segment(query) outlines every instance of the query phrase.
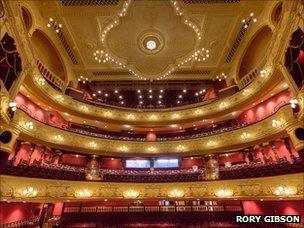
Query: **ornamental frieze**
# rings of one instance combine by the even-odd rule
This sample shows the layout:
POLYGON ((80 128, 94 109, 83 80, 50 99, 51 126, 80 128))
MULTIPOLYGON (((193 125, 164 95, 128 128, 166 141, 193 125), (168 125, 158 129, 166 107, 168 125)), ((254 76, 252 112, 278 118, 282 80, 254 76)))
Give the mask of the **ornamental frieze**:
POLYGON ((45 179, 19 177, 2 175, 0 184, 1 190, 1 199, 31 200, 39 201, 73 200, 79 200, 80 198, 101 199, 111 199, 136 198, 140 199, 157 198, 161 199, 168 198, 192 198, 221 199, 225 198, 230 199, 257 199, 261 198, 266 199, 277 199, 278 197, 284 199, 303 199, 303 183, 304 173, 293 174, 277 176, 246 179, 221 180, 194 182, 158 183, 119 183, 79 181, 61 181, 45 179), (30 196, 29 192, 36 192, 30 196))

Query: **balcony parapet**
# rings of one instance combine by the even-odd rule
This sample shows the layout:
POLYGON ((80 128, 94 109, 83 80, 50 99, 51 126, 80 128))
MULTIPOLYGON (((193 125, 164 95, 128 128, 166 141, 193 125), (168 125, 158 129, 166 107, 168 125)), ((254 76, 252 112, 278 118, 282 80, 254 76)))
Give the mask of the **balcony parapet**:
POLYGON ((227 151, 239 149, 246 146, 264 141, 287 136, 286 126, 294 119, 293 113, 291 107, 286 105, 281 108, 274 114, 263 120, 239 129, 206 137, 195 138, 191 139, 168 141, 152 142, 148 142, 107 139, 77 134, 58 128, 47 125, 30 117, 25 113, 19 110, 16 111, 12 124, 21 131, 20 138, 26 140, 29 138, 33 141, 48 145, 54 148, 77 151, 85 153, 92 153, 102 155, 117 154, 125 156, 135 154, 166 154, 171 153, 193 155, 215 153, 219 153, 224 150, 227 151), (276 125, 272 126, 275 119, 276 125))
POLYGON ((51 83, 62 92, 66 91, 65 90, 65 82, 59 77, 45 66, 38 60, 37 61, 37 66, 40 72, 45 79, 51 83))
POLYGON ((290 200, 303 199, 304 186, 303 181, 303 173, 292 174, 277 176, 245 179, 227 180, 214 181, 194 182, 164 183, 134 183, 86 182, 85 186, 86 192, 89 192, 86 197, 80 197, 77 192, 82 191, 84 182, 78 181, 71 181, 40 179, 0 175, 1 180, 0 184, 1 190, 1 200, 9 200, 20 201, 24 200, 36 202, 43 201, 48 201, 52 202, 60 200, 79 200, 84 199, 88 200, 109 199, 126 199, 125 192, 129 191, 136 192, 136 199, 149 199, 153 198, 157 199, 170 198, 177 199, 171 196, 172 191, 183 193, 177 198, 189 199, 193 198, 222 199, 241 199, 276 199, 281 198, 290 200), (27 197, 22 195, 22 190, 30 186, 38 192, 35 197, 27 197), (226 192, 230 194, 221 195, 220 192, 226 192), (287 189, 285 191, 277 191, 278 187, 281 190, 287 189))
MULTIPOLYGON (((173 124, 189 122, 197 120, 210 118, 227 114, 239 109, 244 108, 256 101, 259 98, 261 98, 277 85, 282 79, 273 73, 273 68, 267 67, 267 73, 262 77, 258 77, 251 83, 247 86, 245 90, 240 91, 229 97, 217 100, 211 103, 195 107, 188 107, 183 109, 163 111, 165 110, 146 111, 146 110, 123 109, 107 107, 101 107, 94 105, 85 103, 75 100, 71 97, 61 93, 46 83, 42 83, 43 79, 39 71, 35 72, 33 76, 27 78, 32 81, 41 93, 41 99, 45 100, 45 102, 54 104, 57 106, 57 110, 72 113, 84 117, 94 119, 98 119, 109 122, 117 122, 117 123, 134 125, 135 124, 154 126, 159 126, 159 124, 173 124)), ((32 89, 26 86, 30 90, 32 89)))

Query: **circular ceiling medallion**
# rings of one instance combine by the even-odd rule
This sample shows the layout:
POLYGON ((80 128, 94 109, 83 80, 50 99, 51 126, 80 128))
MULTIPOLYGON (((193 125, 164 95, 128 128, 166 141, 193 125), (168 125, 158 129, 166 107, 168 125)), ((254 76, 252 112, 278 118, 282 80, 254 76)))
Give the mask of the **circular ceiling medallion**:
POLYGON ((138 45, 141 51, 145 52, 147 54, 154 54, 158 52, 163 48, 164 44, 164 39, 160 32, 156 30, 147 30, 143 32, 138 36, 138 45))

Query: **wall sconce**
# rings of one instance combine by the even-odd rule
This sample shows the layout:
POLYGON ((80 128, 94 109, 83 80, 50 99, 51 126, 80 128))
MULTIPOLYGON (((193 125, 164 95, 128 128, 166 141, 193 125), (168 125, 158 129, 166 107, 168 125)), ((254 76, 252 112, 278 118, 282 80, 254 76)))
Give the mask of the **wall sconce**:
POLYGON ((250 136, 250 134, 246 132, 245 132, 241 134, 241 138, 244 139, 248 139, 250 136))
POLYGON ((32 130, 34 127, 33 122, 28 122, 24 125, 29 129, 32 130))
POLYGON ((26 187, 26 188, 22 190, 22 196, 25 197, 29 197, 27 198, 32 197, 36 197, 38 195, 38 191, 32 187, 30 186, 31 187, 26 187))
POLYGON ((180 115, 176 113, 175 112, 172 116, 173 119, 176 119, 180 117, 180 115))
POLYGON ((14 113, 17 109, 17 102, 15 101, 11 101, 13 102, 9 102, 9 107, 14 113))
POLYGON ((63 137, 61 135, 57 135, 53 138, 58 141, 63 141, 63 137))
POLYGON ((151 145, 148 149, 149 152, 155 152, 156 150, 156 148, 152 146, 151 145))
POLYGON ((41 85, 45 85, 46 80, 43 78, 41 76, 38 80, 38 81, 41 85))
POLYGON ((152 114, 150 117, 150 119, 155 120, 157 119, 156 115, 152 114))
POLYGON ((57 99, 60 101, 63 101, 64 99, 63 95, 57 95, 57 99))
POLYGON ((215 142, 211 140, 210 139, 207 143, 208 146, 212 146, 215 145, 215 142))
POLYGON ((221 102, 219 106, 221 108, 223 108, 227 106, 227 103, 225 102, 221 102))
POLYGON ((87 189, 82 189, 84 190, 79 190, 75 192, 75 197, 80 198, 88 198, 92 197, 93 193, 93 192, 87 189))
POLYGON ((118 149, 121 151, 125 151, 123 152, 128 151, 128 147, 124 146, 122 146, 118 149))
POLYGON ((177 150, 180 151, 184 151, 185 149, 186 148, 182 145, 178 145, 180 146, 177 146, 177 150))
POLYGON ((185 194, 183 190, 178 189, 174 189, 170 191, 169 190, 168 196, 174 198, 180 198, 184 196, 184 194, 185 194))
POLYGON ((281 185, 279 186, 275 189, 274 194, 277 196, 287 196, 291 195, 296 194, 296 190, 291 187, 285 186, 286 185, 281 185))
POLYGON ((132 189, 128 190, 127 190, 123 192, 123 197, 127 199, 133 199, 137 198, 140 194, 140 192, 132 189))
POLYGON ((219 190, 215 192, 215 195, 218 197, 229 197, 233 195, 233 191, 231 189, 227 189, 223 188, 224 189, 219 189, 219 190))
POLYGON ((260 71, 260 75, 262 78, 266 75, 267 71, 264 69, 260 71))
POLYGON ((298 102, 298 100, 296 99, 291 99, 289 102, 291 106, 293 109, 297 108, 298 102))
POLYGON ((277 120, 272 120, 272 126, 275 127, 282 125, 281 124, 281 122, 277 120))
POLYGON ((97 147, 97 143, 94 141, 93 141, 89 143, 90 147, 96 148, 97 147))

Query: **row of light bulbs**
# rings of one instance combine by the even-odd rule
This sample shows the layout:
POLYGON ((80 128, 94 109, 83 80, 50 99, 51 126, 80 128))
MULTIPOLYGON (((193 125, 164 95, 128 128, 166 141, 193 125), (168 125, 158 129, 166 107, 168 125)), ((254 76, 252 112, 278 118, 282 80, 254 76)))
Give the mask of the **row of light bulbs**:
MULTIPOLYGON (((277 196, 283 196, 287 197, 291 195, 295 195, 297 192, 295 187, 283 185, 278 185, 274 190, 274 194, 277 196)), ((21 192, 22 197, 29 198, 33 198, 38 196, 38 190, 32 186, 28 186, 24 188, 21 192)), ((222 198, 227 198, 232 197, 234 193, 232 189, 228 188, 221 188, 217 190, 216 189, 215 194, 216 196, 222 198)), ((90 190, 86 188, 83 188, 85 189, 76 190, 74 194, 75 198, 89 198, 93 196, 93 191, 90 190)), ((122 194, 124 198, 129 199, 134 199, 139 197, 140 195, 140 191, 133 189, 124 190, 122 194)), ((168 192, 168 197, 173 198, 180 198, 184 196, 185 194, 184 190, 176 188, 173 189, 169 191, 168 192)))
MULTIPOLYGON (((103 62, 103 63, 110 62, 119 66, 123 68, 126 68, 127 66, 121 62, 117 60, 104 50, 95 50, 93 53, 94 60, 100 63, 103 62)), ((176 65, 179 67, 192 60, 193 59, 199 61, 205 61, 208 57, 209 59, 209 50, 202 48, 201 50, 195 51, 191 57, 187 58, 176 65)), ((115 20, 107 26, 103 31, 101 37, 102 44, 104 44, 106 37, 106 36, 111 29, 118 25, 118 20, 115 20)), ((201 34, 199 31, 198 27, 187 19, 186 20, 185 18, 184 23, 192 28, 196 34, 199 40, 201 39, 201 34)), ((126 1, 123 3, 123 7, 118 16, 121 17, 125 16, 128 9, 130 5, 131 1, 126 1)), ((156 78, 158 80, 163 79, 170 75, 175 69, 176 71, 176 67, 172 67, 166 71, 163 75, 156 78)), ((143 80, 147 80, 147 78, 137 73, 133 70, 130 68, 128 68, 129 73, 133 74, 133 75, 139 79, 143 80)), ((172 3, 176 11, 178 11, 178 15, 182 15, 182 13, 177 5, 177 1, 172 1, 172 3)))
MULTIPOLYGON (((141 90, 137 90, 139 102, 139 104, 143 104, 143 101, 141 100, 143 97, 142 93, 141 95, 141 90)), ((198 96, 207 91, 204 89, 197 92, 196 91, 195 96, 198 96)), ((148 98, 151 99, 153 99, 153 95, 152 94, 153 92, 150 88, 148 98)), ((162 92, 163 94, 163 90, 161 88, 158 98, 161 99, 163 98, 162 92)), ((103 91, 99 90, 98 89, 97 94, 95 93, 92 94, 93 97, 96 97, 98 93, 99 94, 103 93, 101 92, 103 91)), ((178 95, 178 99, 182 99, 184 95, 180 94, 178 95)), ((103 94, 105 97, 109 97, 109 93, 105 93, 103 94)), ((184 94, 188 92, 187 91, 186 89, 182 89, 184 90, 182 91, 184 94)), ((118 90, 114 90, 114 93, 117 94, 120 92, 118 90)), ((118 98, 121 100, 123 99, 123 96, 119 95, 118 98)), ((158 102, 158 104, 162 104, 162 101, 160 100, 158 102)), ((177 99, 177 104, 178 104, 182 101, 178 100, 177 99)), ((124 104, 124 102, 125 101, 120 101, 121 104, 124 104)))
MULTIPOLYGON (((190 19, 185 18, 184 21, 185 24, 187 25, 196 33, 198 40, 201 40, 201 35, 199 27, 189 20, 190 19)), ((182 16, 185 14, 182 11, 180 6, 179 5, 178 1, 171 0, 171 2, 174 8, 177 15, 182 16)))

